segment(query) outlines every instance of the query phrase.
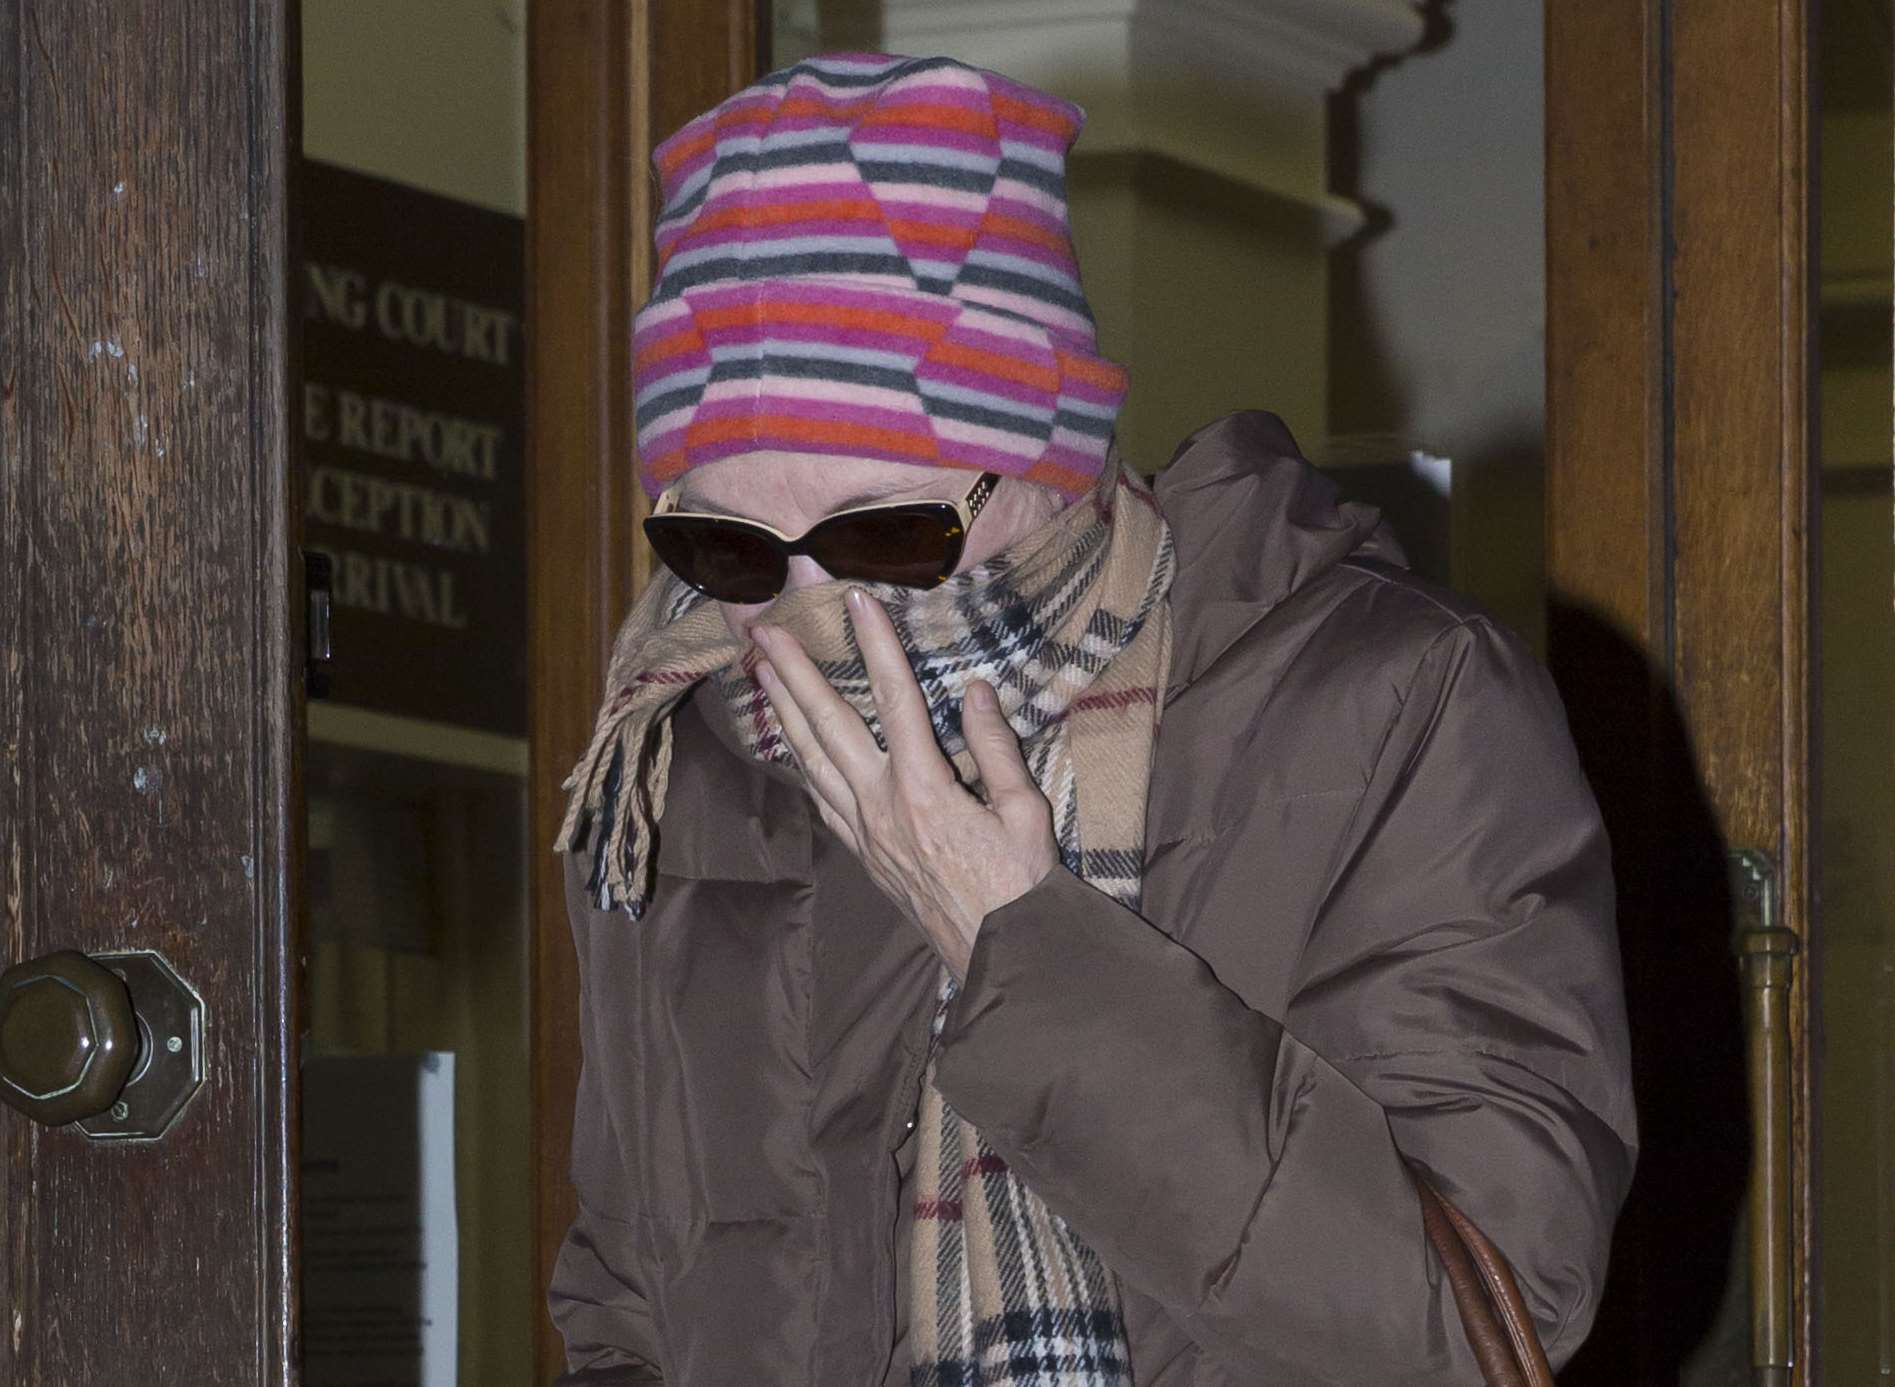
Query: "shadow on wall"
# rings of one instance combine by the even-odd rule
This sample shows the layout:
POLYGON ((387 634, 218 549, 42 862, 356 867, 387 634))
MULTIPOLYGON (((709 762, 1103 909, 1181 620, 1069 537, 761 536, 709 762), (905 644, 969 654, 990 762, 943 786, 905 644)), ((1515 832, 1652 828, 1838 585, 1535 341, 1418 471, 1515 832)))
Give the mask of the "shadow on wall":
POLYGON ((1748 1181, 1748 1128, 1741 995, 1730 943, 1732 916, 1725 847, 1699 779, 1682 714, 1642 652, 1599 615, 1554 601, 1549 614, 1549 661, 1612 843, 1642 1149, 1630 1196, 1616 1232, 1606 1293, 1591 1338, 1560 1378, 1564 1386, 1747 1382, 1749 1377, 1743 1262, 1732 1256, 1748 1181), (1639 726, 1638 708, 1649 708, 1649 723, 1639 726))
MULTIPOLYGON (((1317 454, 1355 450, 1360 440, 1392 440, 1383 452, 1396 458, 1417 447, 1452 457, 1452 492, 1446 506, 1428 504, 1424 496, 1389 512, 1418 571, 1473 598, 1545 653, 1544 455, 1543 416, 1517 377, 1534 369, 1526 360, 1493 354, 1491 313, 1456 314, 1443 328, 1439 348, 1466 368, 1505 372, 1498 398, 1464 382, 1447 399, 1417 399, 1416 379, 1442 380, 1403 355, 1417 350, 1415 316, 1431 298, 1439 301, 1442 283, 1391 306, 1389 279, 1399 265, 1429 267, 1468 294, 1484 293, 1485 262, 1462 246, 1417 258, 1445 230, 1438 210, 1404 227, 1378 185, 1366 147, 1397 111, 1373 98, 1386 73, 1447 49, 1459 35, 1453 0, 1431 0, 1421 8, 1424 32, 1416 47, 1378 60, 1356 73, 1332 96, 1327 114, 1330 189, 1362 208, 1362 228, 1330 252, 1327 288, 1327 440, 1317 454), (1439 533, 1425 537, 1417 531, 1434 517, 1439 533), (1393 252, 1390 237, 1400 232, 1406 249, 1393 252)), ((1505 200, 1516 235, 1526 226, 1527 204, 1517 195, 1505 200)), ((1502 164, 1494 176, 1518 181, 1534 173, 1529 164, 1502 164)), ((1402 120, 1426 109, 1410 82, 1402 120)), ((1412 178, 1396 190, 1409 198, 1425 195, 1412 178)), ((1513 344, 1523 354, 1538 347, 1530 332, 1513 344)), ((1459 190, 1442 196, 1465 198, 1468 178, 1457 174, 1459 190)), ((1517 297, 1526 284, 1502 275, 1517 297)), ((1356 478, 1338 477, 1353 495, 1356 478)), ((1502 236, 1495 253, 1514 243, 1502 236)), ((1384 152, 1380 182, 1389 173, 1384 152)))
POLYGON ((1365 253, 1395 226, 1393 209, 1369 196, 1361 174, 1363 98, 1384 71, 1445 46, 1454 34, 1450 0, 1429 0, 1420 7, 1424 22, 1423 37, 1412 49, 1377 59, 1353 73, 1329 99, 1327 137, 1329 189, 1335 195, 1355 203, 1366 218, 1361 228, 1331 250, 1329 258, 1328 408, 1331 433, 1395 433, 1405 429, 1414 412, 1380 323, 1377 300, 1366 282, 1365 253))

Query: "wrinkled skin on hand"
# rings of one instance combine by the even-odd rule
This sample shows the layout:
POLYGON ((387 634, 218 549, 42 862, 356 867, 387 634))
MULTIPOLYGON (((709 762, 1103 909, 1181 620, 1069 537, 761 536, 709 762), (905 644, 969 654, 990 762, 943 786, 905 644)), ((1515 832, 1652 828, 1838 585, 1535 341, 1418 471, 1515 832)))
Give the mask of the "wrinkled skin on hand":
POLYGON ((985 915, 1025 894, 1059 862, 1051 806, 1034 782, 992 688, 983 681, 970 681, 963 700, 963 730, 986 793, 985 802, 961 784, 936 742, 924 699, 886 610, 866 593, 852 588, 848 600, 888 750, 881 750, 863 719, 832 688, 792 635, 759 622, 750 630, 764 656, 757 674, 801 766, 820 818, 861 860, 873 880, 921 931, 958 979, 963 978, 985 915))

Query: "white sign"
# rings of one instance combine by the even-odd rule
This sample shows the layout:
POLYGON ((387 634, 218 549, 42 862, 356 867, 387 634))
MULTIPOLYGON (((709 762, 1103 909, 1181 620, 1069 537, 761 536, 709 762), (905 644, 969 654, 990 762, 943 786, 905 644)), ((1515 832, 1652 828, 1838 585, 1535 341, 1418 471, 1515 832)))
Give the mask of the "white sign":
POLYGON ((455 1200, 454 1055, 447 1051, 413 1055, 312 1058, 303 1067, 304 1130, 302 1168, 304 1382, 307 1387, 455 1387, 458 1351, 458 1242, 455 1200))

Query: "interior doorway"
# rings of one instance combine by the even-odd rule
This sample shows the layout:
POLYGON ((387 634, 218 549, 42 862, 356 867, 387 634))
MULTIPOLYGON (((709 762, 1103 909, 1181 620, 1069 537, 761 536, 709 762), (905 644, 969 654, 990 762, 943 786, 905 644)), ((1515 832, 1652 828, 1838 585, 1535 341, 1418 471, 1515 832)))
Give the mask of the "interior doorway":
MULTIPOLYGON (((1615 200, 1658 227, 1684 204, 1662 171, 1707 146, 1664 147, 1663 102, 1694 99, 1656 55, 1662 7, 1626 5, 1608 91, 1642 94, 1615 168, 1586 158, 1594 64, 1559 17, 1491 0, 1385 6, 1333 80, 1268 90, 1280 144, 1237 117, 1263 86, 1203 75, 1224 144, 1200 139, 1173 88, 1087 69, 1076 26, 1047 41, 1030 19, 954 29, 951 5, 914 33, 912 7, 731 3, 681 11, 641 5, 411 7, 389 34, 308 0, 304 16, 311 153, 359 170, 517 219, 535 216, 531 393, 536 560, 519 559, 517 638, 533 690, 525 722, 509 730, 421 712, 321 707, 311 715, 311 843, 316 871, 310 1014, 312 1053, 455 1053, 459 1316, 490 1339, 455 1350, 466 1380, 555 1369, 558 1354, 536 1300, 564 1220, 562 1135, 577 1061, 557 878, 540 858, 560 773, 585 729, 612 628, 649 568, 622 462, 630 446, 623 340, 646 274, 651 206, 641 170, 652 143, 758 71, 817 46, 927 46, 1013 70, 1087 103, 1093 126, 1075 161, 1075 217, 1108 352, 1151 359, 1127 423, 1147 471, 1161 467, 1185 413, 1212 399, 1285 411, 1312 456, 1392 513, 1426 571, 1487 603, 1554 660, 1604 794, 1649 806, 1651 783, 1617 767, 1669 747, 1670 837, 1629 810, 1619 837, 1633 893, 1685 861, 1706 885, 1668 918, 1689 937, 1640 934, 1628 961, 1651 1008, 1684 986, 1698 999, 1701 1137, 1656 1112, 1648 1158, 1660 1204, 1697 1174, 1691 1216, 1636 1221, 1614 1287, 1678 1286, 1638 1275, 1691 1240, 1689 1312, 1661 1331, 1633 1306, 1610 1307, 1578 1380, 1713 1380, 1751 1361, 1743 1040, 1723 859, 1741 823, 1729 781, 1706 784, 1698 747, 1738 747, 1748 713, 1691 700, 1678 637, 1716 603, 1678 563, 1785 522, 1780 493, 1763 519, 1729 510, 1681 532, 1679 502, 1716 430, 1675 431, 1680 364, 1661 305, 1681 272, 1654 238, 1627 256, 1617 288, 1579 264, 1588 247, 1545 210, 1615 200), (416 886, 415 863, 462 863, 470 849, 491 875, 456 905, 416 886), (1548 311, 1549 282, 1573 304, 1612 293, 1646 317, 1600 325, 1548 311), (1633 358, 1611 391, 1589 382, 1599 331, 1633 358), (1575 508, 1606 493, 1631 496, 1607 530, 1575 508), (1657 709, 1631 746, 1614 696, 1657 709), (373 908, 332 904, 370 880, 373 908), (396 136, 400 154, 339 153, 396 136), (421 54, 436 86, 400 79, 421 54)), ((1795 1370, 1888 1354, 1889 1135, 1865 1116, 1888 1111, 1887 853, 1880 826, 1887 559, 1886 6, 1832 3, 1810 45, 1808 132, 1822 169, 1821 244, 1808 259, 1815 318, 1795 354, 1820 431, 1807 455, 1771 452, 1769 476, 1816 478, 1819 653, 1821 783, 1797 777, 1771 822, 1790 823, 1813 791, 1823 912, 1795 875, 1796 828, 1766 834, 1786 868, 1784 909, 1806 944, 1804 1027, 1826 1007, 1827 1030, 1801 1030, 1798 1151, 1827 1153, 1796 1190, 1795 1370)), ((1686 1037, 1655 1015, 1645 1035, 1655 1095, 1689 1087, 1670 1050, 1686 1037)), ((1754 38, 1669 30, 1673 63, 1705 50, 1754 38)), ((1665 901, 1627 896, 1627 920, 1656 932, 1665 901)), ((1801 621, 1788 577, 1772 638, 1801 621)), ((1786 3, 1772 23, 1803 24, 1808 13, 1786 3)), ((1715 374, 1713 344, 1688 344, 1715 374)))

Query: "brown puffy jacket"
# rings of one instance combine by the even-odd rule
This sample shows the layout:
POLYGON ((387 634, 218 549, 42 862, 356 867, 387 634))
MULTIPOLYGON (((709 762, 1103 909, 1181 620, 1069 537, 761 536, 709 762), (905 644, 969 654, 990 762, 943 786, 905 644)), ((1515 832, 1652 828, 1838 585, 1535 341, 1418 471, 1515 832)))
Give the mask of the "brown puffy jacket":
MULTIPOLYGON (((1246 412, 1188 439, 1157 488, 1179 546, 1173 672, 1150 785, 1143 912, 1135 915, 1061 870, 985 920, 944 1038, 938 1081, 945 1096, 1120 1276, 1138 1387, 1478 1382, 1447 1282, 1428 1245, 1405 1157, 1422 1167, 1510 1258, 1555 1363, 1571 1355, 1592 1321, 1635 1143, 1607 844, 1550 682, 1520 641, 1466 602, 1409 576, 1372 508, 1340 503, 1272 415, 1246 412)), ((718 701, 701 690, 679 715, 654 908, 640 924, 568 894, 581 967, 584 1056, 572 1167, 581 1205, 550 1290, 576 1385, 877 1387, 891 1370, 902 1233, 896 1151, 914 1114, 937 961, 817 819, 791 779, 742 757, 718 701)))

